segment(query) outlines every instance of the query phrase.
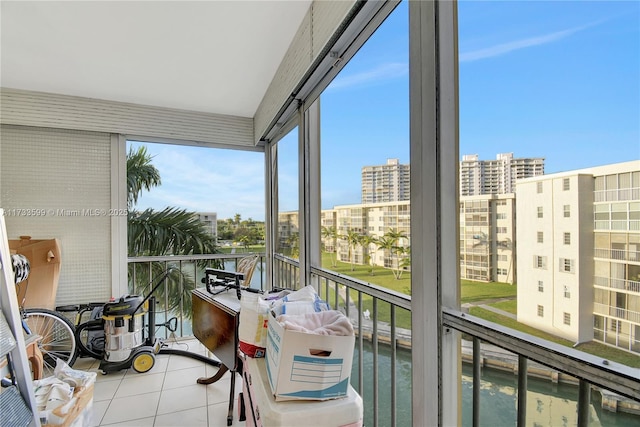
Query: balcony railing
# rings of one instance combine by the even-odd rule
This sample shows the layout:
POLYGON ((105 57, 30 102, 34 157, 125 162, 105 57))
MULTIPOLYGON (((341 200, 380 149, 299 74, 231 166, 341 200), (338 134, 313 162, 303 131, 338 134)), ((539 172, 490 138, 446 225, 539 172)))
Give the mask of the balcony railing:
MULTIPOLYGON (((410 412, 411 399, 398 399, 399 390, 400 353, 411 348, 411 326, 403 328, 399 319, 406 319, 411 310, 411 297, 394 291, 322 268, 311 267, 312 282, 317 285, 320 296, 351 319, 357 334, 352 381, 354 387, 363 397, 365 408, 365 425, 376 427, 380 425, 397 426, 400 406, 403 412, 410 412), (383 353, 389 357, 389 363, 380 363, 383 353)), ((489 322, 452 309, 443 308, 441 321, 443 330, 451 328, 466 334, 473 340, 472 353, 473 373, 473 426, 480 425, 480 408, 481 343, 488 343, 502 348, 514 354, 518 382, 517 403, 517 418, 519 427, 526 424, 527 379, 535 369, 527 364, 530 360, 552 371, 573 377, 579 385, 577 405, 578 425, 585 426, 589 423, 590 395, 592 387, 605 389, 630 400, 640 402, 640 375, 637 370, 489 322)), ((240 258, 248 254, 218 255, 183 257, 150 257, 129 259, 130 274, 151 270, 151 264, 157 263, 165 268, 170 265, 178 267, 190 278, 188 286, 198 287, 203 273, 203 263, 224 262, 228 269, 240 258)), ((274 273, 277 286, 295 288, 299 285, 299 265, 297 261, 277 254, 274 258, 274 273)), ((187 325, 179 334, 191 334, 186 305, 174 309, 174 313, 181 313, 187 325)), ((265 287, 262 265, 254 274, 253 287, 265 287)), ((633 312, 622 310, 620 318, 629 318, 633 312)), ((634 313, 637 317, 636 321, 640 321, 640 313, 634 313)), ((445 378, 449 381, 457 379, 445 378)))
POLYGON ((618 249, 598 248, 594 248, 594 257, 599 258, 610 259, 615 260, 636 262, 640 262, 640 251, 631 251, 618 249))
MULTIPOLYGON (((162 285, 157 289, 157 308, 158 324, 163 323, 162 315, 168 318, 174 316, 178 318, 178 330, 174 333, 178 337, 192 337, 191 318, 191 290, 203 286, 201 281, 204 277, 204 271, 206 267, 223 268, 229 270, 235 270, 240 259, 253 253, 238 253, 236 254, 217 254, 174 256, 159 256, 137 257, 128 258, 128 280, 130 292, 137 291, 145 296, 151 289, 146 285, 154 283, 157 277, 170 267, 177 268, 179 272, 172 276, 162 285), (134 288, 134 277, 136 282, 134 288)), ((251 281, 251 288, 264 289, 266 282, 264 272, 264 255, 261 255, 251 281)), ((167 330, 159 330, 158 334, 167 338, 167 330)))
POLYGON ((598 276, 594 276, 594 285, 604 287, 623 290, 640 293, 640 282, 622 279, 611 278, 598 276))
POLYGON ((594 202, 613 201, 617 201, 636 200, 640 199, 640 188, 629 188, 625 189, 602 190, 594 191, 594 202))
POLYGON ((635 323, 640 324, 640 312, 633 311, 622 308, 615 307, 600 303, 594 303, 594 313, 606 315, 620 319, 627 320, 635 323))

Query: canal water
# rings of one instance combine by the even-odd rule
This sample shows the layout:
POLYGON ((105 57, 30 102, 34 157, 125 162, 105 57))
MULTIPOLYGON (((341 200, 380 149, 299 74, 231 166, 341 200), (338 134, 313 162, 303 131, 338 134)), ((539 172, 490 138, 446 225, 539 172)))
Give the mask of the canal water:
MULTIPOLYGON (((576 386, 561 384, 529 377, 528 382, 527 409, 527 426, 577 426, 577 404, 578 390, 576 386)), ((510 373, 483 368, 480 398, 480 425, 496 427, 516 425, 517 415, 517 376, 510 373)), ((402 427, 411 425, 411 355, 409 351, 399 349, 397 353, 396 372, 396 425, 402 427)), ((378 358, 379 382, 378 404, 380 409, 378 422, 379 426, 390 426, 391 386, 391 369, 390 346, 380 345, 378 358)), ((612 413, 600 408, 600 392, 592 391, 592 398, 590 426, 633 427, 640 426, 640 416, 621 413, 612 413)), ((364 390, 361 394, 364 400, 365 413, 364 426, 373 426, 373 356, 371 343, 365 341, 364 355, 364 390)), ((472 367, 464 363, 462 371, 462 426, 472 426, 472 367)), ((358 389, 357 349, 356 349, 351 381, 354 388, 358 389)))

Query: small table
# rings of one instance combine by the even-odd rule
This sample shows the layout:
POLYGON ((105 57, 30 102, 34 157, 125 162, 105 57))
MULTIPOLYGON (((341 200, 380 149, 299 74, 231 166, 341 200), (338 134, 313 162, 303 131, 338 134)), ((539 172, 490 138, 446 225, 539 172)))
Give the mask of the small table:
POLYGON ((242 371, 242 362, 238 355, 239 341, 238 332, 240 304, 235 291, 231 290, 214 296, 204 288, 199 288, 192 291, 192 307, 193 315, 192 322, 194 336, 221 361, 221 365, 216 374, 209 378, 201 377, 196 382, 200 384, 212 384, 219 380, 227 371, 231 371, 231 379, 229 405, 227 420, 228 427, 232 424, 236 373, 242 371))

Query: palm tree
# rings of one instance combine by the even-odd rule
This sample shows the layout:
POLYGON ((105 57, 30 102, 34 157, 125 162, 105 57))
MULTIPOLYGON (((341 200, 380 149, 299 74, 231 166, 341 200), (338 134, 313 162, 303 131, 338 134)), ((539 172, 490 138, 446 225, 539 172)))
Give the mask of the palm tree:
POLYGON ((331 239, 333 248, 333 256, 331 257, 332 263, 332 267, 337 267, 337 252, 336 243, 338 236, 337 232, 335 227, 330 227, 322 226, 321 230, 321 234, 324 239, 331 239))
POLYGON ((360 240, 360 234, 354 230, 348 230, 347 235, 341 237, 347 242, 348 246, 348 257, 350 261, 351 265, 351 271, 355 271, 354 257, 356 248, 359 244, 360 240))
POLYGON ((140 146, 136 152, 130 147, 127 157, 127 186, 128 194, 127 205, 130 210, 136 202, 140 194, 143 189, 149 190, 153 187, 157 186, 161 184, 161 180, 159 172, 151 163, 152 157, 148 154, 145 146, 140 146))
POLYGON ((402 239, 408 239, 405 233, 394 229, 390 229, 385 233, 383 237, 379 239, 379 247, 389 252, 392 258, 396 262, 392 262, 392 268, 395 279, 400 279, 402 274, 402 266, 399 259, 400 255, 405 252, 405 247, 397 244, 402 239))
POLYGON ((370 253, 370 249, 371 245, 377 245, 378 240, 373 236, 365 234, 360 235, 359 243, 363 249, 364 262, 369 265, 370 269, 370 275, 374 275, 373 263, 372 262, 372 257, 370 253))
MULTIPOLYGON (((168 255, 182 255, 216 253, 217 249, 214 238, 194 213, 173 207, 168 207, 161 211, 146 209, 142 212, 132 208, 143 189, 149 190, 161 183, 159 172, 151 163, 152 157, 147 153, 146 147, 142 146, 135 151, 131 148, 127 154, 128 216, 128 255, 132 257, 139 256, 168 255)), ((160 287, 158 296, 159 301, 165 294, 169 304, 167 310, 175 309, 182 301, 187 316, 191 314, 190 305, 191 300, 190 289, 195 287, 195 279, 185 275, 175 269, 168 277, 166 288, 160 287)), ((150 291, 148 287, 150 278, 159 277, 168 266, 163 263, 152 263, 149 272, 149 267, 145 268, 130 266, 131 287, 133 292, 144 294, 150 291)))

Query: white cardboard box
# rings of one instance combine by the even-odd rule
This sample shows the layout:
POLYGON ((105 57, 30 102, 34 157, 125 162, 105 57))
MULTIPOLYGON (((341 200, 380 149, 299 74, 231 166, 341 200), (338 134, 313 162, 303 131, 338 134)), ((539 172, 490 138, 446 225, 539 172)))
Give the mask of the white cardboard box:
POLYGON ((296 427, 303 426, 326 427, 362 427, 363 419, 363 402, 361 397, 350 385, 346 397, 340 399, 319 401, 302 400, 275 402, 267 377, 265 358, 255 359, 246 356, 243 365, 243 396, 246 413, 246 427, 296 427))
POLYGON ((277 322, 273 316, 269 316, 266 359, 268 379, 276 401, 289 400, 321 400, 345 397, 348 393, 355 340, 355 336, 335 336, 319 335, 286 330, 277 322))

